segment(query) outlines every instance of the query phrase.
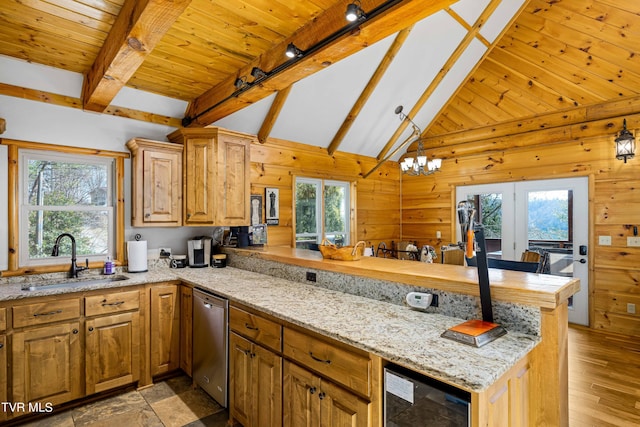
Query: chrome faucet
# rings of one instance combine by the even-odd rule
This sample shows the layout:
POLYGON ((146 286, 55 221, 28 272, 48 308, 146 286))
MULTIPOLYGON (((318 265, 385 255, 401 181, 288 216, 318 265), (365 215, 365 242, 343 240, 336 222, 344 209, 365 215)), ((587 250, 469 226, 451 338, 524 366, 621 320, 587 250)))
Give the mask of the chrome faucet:
POLYGON ((61 233, 56 239, 51 255, 55 257, 59 255, 59 246, 60 240, 64 237, 69 237, 72 243, 71 266, 69 272, 71 278, 77 278, 80 271, 86 270, 89 268, 88 263, 88 259, 86 259, 86 267, 78 267, 76 263, 76 243, 75 239, 71 234, 67 233, 61 233))

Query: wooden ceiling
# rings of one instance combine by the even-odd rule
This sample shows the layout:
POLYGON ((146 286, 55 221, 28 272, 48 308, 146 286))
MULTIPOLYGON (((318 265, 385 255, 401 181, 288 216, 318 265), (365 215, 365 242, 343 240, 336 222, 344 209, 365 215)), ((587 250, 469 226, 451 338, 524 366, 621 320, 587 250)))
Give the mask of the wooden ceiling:
MULTIPOLYGON (((113 114, 111 102, 123 85, 189 102, 183 123, 190 126, 205 126, 277 92, 281 93, 274 104, 283 103, 292 84, 388 36, 410 28, 418 21, 444 9, 460 20, 449 8, 455 0, 361 0, 364 11, 382 10, 373 19, 345 29, 344 12, 349 0, 97 0, 7 0, 0 2, 0 54, 86 75, 81 99, 60 99, 51 94, 33 94, 22 88, 0 85, 0 94, 25 97, 113 114), (233 82, 250 75, 254 66, 264 70, 283 70, 245 91, 238 91, 233 82), (287 64, 283 52, 291 41, 304 51, 337 34, 331 42, 311 54, 287 64)), ((421 124, 425 140, 437 148, 461 139, 457 135, 503 123, 522 122, 539 116, 623 100, 633 101, 640 96, 640 55, 635 54, 640 43, 640 2, 634 0, 529 0, 510 26, 494 44, 483 40, 488 52, 433 119, 421 124)), ((485 0, 485 15, 473 25, 466 24, 469 39, 482 39, 478 32, 494 8, 506 0, 485 0)), ((433 91, 430 80, 416 90, 425 94, 409 115, 414 118, 433 91)), ((401 128, 380 152, 379 159, 394 145, 401 133, 401 128)), ((356 104, 349 115, 340 119, 346 127, 360 111, 356 104)), ((382 74, 395 53, 391 49, 379 65, 382 74)), ((157 122, 153 116, 131 112, 130 117, 157 122)), ((325 142, 330 154, 341 143, 335 139, 325 142)), ((174 125, 183 117, 169 118, 174 125)), ((446 76, 446 68, 438 78, 446 76)))

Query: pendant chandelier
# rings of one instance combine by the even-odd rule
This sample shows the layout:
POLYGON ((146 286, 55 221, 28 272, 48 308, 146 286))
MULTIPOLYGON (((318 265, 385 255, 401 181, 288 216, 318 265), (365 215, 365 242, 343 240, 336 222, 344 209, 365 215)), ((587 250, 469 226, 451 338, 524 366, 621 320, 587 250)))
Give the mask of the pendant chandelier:
POLYGON ((403 173, 411 176, 430 175, 440 170, 442 159, 436 158, 429 161, 424 153, 423 145, 421 140, 419 140, 415 159, 412 157, 405 157, 403 161, 399 164, 403 173))
POLYGON ((403 108, 402 106, 398 106, 394 112, 399 115, 401 121, 406 120, 410 122, 413 128, 413 134, 408 138, 416 137, 418 140, 418 146, 415 158, 410 156, 405 157, 400 164, 401 169, 404 174, 411 176, 430 175, 440 170, 442 159, 436 158, 430 161, 428 159, 424 152, 421 136, 421 130, 409 117, 402 112, 403 108))

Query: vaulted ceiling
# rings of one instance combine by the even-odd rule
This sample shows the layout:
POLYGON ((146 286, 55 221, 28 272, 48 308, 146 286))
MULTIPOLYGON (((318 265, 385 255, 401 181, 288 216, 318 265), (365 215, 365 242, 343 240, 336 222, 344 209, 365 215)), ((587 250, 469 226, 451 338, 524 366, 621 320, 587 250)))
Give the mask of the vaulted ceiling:
POLYGON ((401 122, 393 111, 400 104, 421 130, 426 145, 442 149, 448 141, 474 129, 493 127, 501 123, 523 123, 548 114, 623 101, 634 105, 640 94, 640 3, 635 0, 328 0, 7 0, 0 3, 0 55, 83 75, 82 91, 75 96, 0 82, 0 94, 15 96, 175 126, 205 126, 213 124, 257 134, 262 142, 272 136, 327 148, 328 155, 338 150, 385 159, 397 158, 407 149, 416 149, 407 121, 401 122), (169 116, 114 103, 125 87, 189 103, 182 114, 169 116), (367 17, 350 24, 343 17, 348 3, 359 4, 367 17), (290 60, 283 53, 291 42, 304 53, 290 60))

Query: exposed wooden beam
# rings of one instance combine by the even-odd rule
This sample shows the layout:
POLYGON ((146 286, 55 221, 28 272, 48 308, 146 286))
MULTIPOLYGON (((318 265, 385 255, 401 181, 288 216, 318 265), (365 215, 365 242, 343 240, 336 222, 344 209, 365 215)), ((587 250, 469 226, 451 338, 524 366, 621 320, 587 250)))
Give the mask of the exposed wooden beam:
POLYGON ((82 94, 83 108, 87 110, 100 112, 104 111, 118 93, 140 66, 144 60, 189 4, 192 0, 126 0, 122 7, 120 12, 91 68, 85 77, 82 94))
POLYGON ((587 138, 609 132, 612 136, 612 151, 615 135, 620 131, 622 118, 628 118, 628 128, 633 129, 640 127, 640 96, 632 96, 624 99, 550 113, 542 115, 538 114, 522 119, 511 120, 474 129, 453 132, 433 137, 423 138, 424 146, 429 147, 428 152, 438 157, 448 158, 491 151, 508 149, 515 141, 522 146, 533 145, 542 140, 548 143, 562 142, 570 139, 587 138), (565 132, 568 128, 572 131, 570 135, 565 132))
POLYGON ((258 133, 258 141, 262 144, 266 142, 277 119, 281 110, 284 105, 289 94, 292 86, 288 86, 277 93, 268 113, 264 120, 262 125, 258 133))
MULTIPOLYGON (((43 91, 31 89, 0 83, 0 95, 10 96, 24 99, 73 108, 82 109, 82 100, 78 98, 61 95, 43 91)), ((103 112, 105 114, 158 124, 161 124, 173 127, 181 127, 181 119, 116 106, 110 106, 103 112)))
MULTIPOLYGON (((433 80, 429 84, 409 113, 408 117, 413 118, 419 112, 430 97, 471 43, 475 39, 481 28, 498 6, 502 0, 491 0, 457 47, 433 80)), ((377 157, 377 161, 382 161, 390 150, 396 144, 398 139, 407 127, 409 122, 407 120, 403 120, 394 133, 380 152, 377 157)))
POLYGON ((399 32, 364 89, 355 103, 331 142, 327 150, 330 156, 336 151, 362 109, 393 61, 397 53, 404 43, 410 33, 413 26, 409 26, 399 32))
POLYGON ((282 89, 382 39, 403 29, 428 16, 453 4, 456 0, 362 0, 362 8, 368 13, 382 5, 390 5, 389 9, 375 17, 353 28, 351 32, 338 37, 328 44, 301 58, 287 61, 284 54, 289 43, 293 43, 299 48, 304 51, 314 47, 346 27, 344 16, 346 1, 339 1, 293 35, 276 45, 263 55, 239 70, 237 74, 229 76, 222 82, 193 101, 184 122, 190 126, 206 126, 270 95, 275 91, 282 89), (234 83, 238 77, 250 75, 253 67, 258 67, 268 73, 280 66, 287 66, 286 70, 273 75, 257 85, 253 85, 248 89, 237 93, 234 83))

